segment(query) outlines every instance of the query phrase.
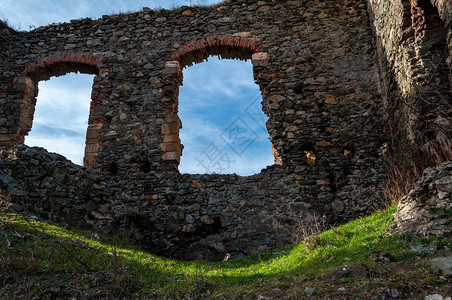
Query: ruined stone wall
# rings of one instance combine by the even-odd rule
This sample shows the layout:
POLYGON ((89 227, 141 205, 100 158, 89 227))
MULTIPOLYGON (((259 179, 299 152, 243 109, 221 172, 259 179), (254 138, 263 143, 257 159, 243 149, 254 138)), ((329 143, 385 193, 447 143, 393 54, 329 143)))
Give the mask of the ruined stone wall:
POLYGON ((409 232, 423 236, 430 235, 449 238, 452 236, 452 162, 445 162, 432 168, 428 168, 424 171, 423 176, 420 180, 416 182, 413 189, 406 195, 401 198, 398 207, 397 211, 394 215, 394 218, 397 223, 397 231, 402 232, 409 232))
POLYGON ((323 218, 329 225, 371 213, 378 200, 375 194, 383 178, 379 148, 388 139, 384 132, 383 109, 371 27, 365 1, 254 1, 236 0, 210 7, 197 7, 155 11, 147 9, 137 13, 105 16, 98 20, 83 19, 39 28, 12 38, 11 53, 1 72, 0 117, 7 120, 0 128, 0 142, 5 149, 0 160, 0 186, 19 210, 31 205, 44 217, 78 226, 91 226, 101 230, 121 230, 155 253, 187 259, 222 259, 227 252, 235 257, 285 245, 295 241, 300 229, 300 221, 309 222, 314 218, 323 218), (270 166, 255 176, 179 174, 177 168, 182 150, 178 133, 183 122, 177 116, 178 88, 182 81, 184 67, 206 59, 209 55, 252 60, 254 77, 261 90, 263 111, 268 115, 267 130, 282 164, 270 166), (85 167, 76 166, 42 149, 19 146, 31 127, 39 81, 74 71, 95 74, 87 139, 85 167), (307 164, 305 151, 313 151, 316 157, 314 164, 307 164))
MULTIPOLYGON (((9 57, 10 43, 11 35, 15 33, 4 23, 0 20, 0 69, 4 71, 5 64, 6 66, 6 61, 9 57)), ((8 92, 8 87, 5 85, 7 84, 6 79, 3 75, 3 71, 0 73, 0 96, 0 105, 4 104, 5 99, 3 99, 8 92)), ((9 132, 5 127, 7 121, 6 114, 0 117, 0 135, 9 132)))
POLYGON ((8 55, 9 45, 10 36, 15 32, 6 25, 8 24, 6 24, 1 21, 0 22, 0 63, 3 63, 6 59, 8 55))
POLYGON ((369 13, 375 34, 378 58, 381 71, 381 81, 382 95, 385 100, 385 107, 388 129, 391 133, 392 139, 392 146, 396 152, 398 148, 414 144, 423 145, 426 141, 436 138, 439 132, 449 131, 452 112, 451 88, 452 46, 451 42, 452 30, 452 11, 450 1, 444 0, 431 1, 427 0, 391 0, 387 1, 373 0, 368 0, 369 13))

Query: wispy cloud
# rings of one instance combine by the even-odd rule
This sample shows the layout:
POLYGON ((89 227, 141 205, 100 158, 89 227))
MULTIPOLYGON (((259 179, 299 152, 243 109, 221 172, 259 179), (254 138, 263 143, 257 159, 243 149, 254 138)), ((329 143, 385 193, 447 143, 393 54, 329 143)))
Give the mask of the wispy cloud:
POLYGON ((29 134, 25 139, 25 143, 30 146, 38 146, 43 147, 52 152, 56 152, 65 156, 75 163, 80 164, 82 163, 85 146, 86 133, 91 99, 90 100, 93 79, 93 75, 77 75, 72 73, 62 77, 54 77, 47 81, 40 82, 32 129, 29 134))
POLYGON ((214 104, 222 99, 222 95, 232 99, 239 97, 245 92, 255 90, 257 95, 259 91, 253 79, 251 63, 237 60, 220 60, 215 57, 210 57, 208 62, 194 65, 183 70, 184 80, 181 89, 189 95, 192 94, 196 97, 189 98, 193 105, 199 104, 204 106, 214 104), (206 96, 210 98, 207 103, 206 96), (203 93, 198 93, 201 89, 203 93), (218 97, 211 97, 215 95, 218 97))
POLYGON ((184 70, 184 86, 180 89, 179 102, 179 115, 184 126, 181 132, 181 140, 185 147, 183 153, 179 170, 184 173, 236 173, 240 175, 251 175, 259 172, 263 168, 273 163, 273 159, 270 142, 265 127, 266 117, 261 108, 261 99, 258 86, 254 83, 251 62, 224 60, 220 61, 216 58, 210 58, 209 62, 196 65, 184 70))
MULTIPOLYGON (((76 1, 64 0, 55 1, 51 0, 17 1, 15 0, 2 0, 0 3, 0 19, 8 19, 16 28, 20 27, 21 30, 28 30, 30 26, 40 27, 53 23, 67 22, 73 19, 90 17, 96 19, 106 15, 124 12, 135 12, 140 10, 144 7, 149 7, 154 9, 163 8, 171 8, 189 4, 189 0, 137 0, 133 1, 123 0, 98 0, 94 1, 88 0, 80 0, 76 1)), ((208 5, 220 2, 220 0, 208 0, 204 3, 208 5)))
POLYGON ((229 174, 234 173, 243 176, 247 176, 257 174, 264 168, 273 164, 274 160, 273 157, 270 157, 264 152, 271 151, 271 145, 269 149, 260 149, 259 153, 255 153, 251 156, 247 155, 241 156, 233 155, 229 152, 227 152, 228 158, 220 157, 211 162, 204 156, 203 157, 202 152, 198 154, 191 152, 184 152, 181 165, 179 167, 180 173, 202 174, 206 173, 229 174))

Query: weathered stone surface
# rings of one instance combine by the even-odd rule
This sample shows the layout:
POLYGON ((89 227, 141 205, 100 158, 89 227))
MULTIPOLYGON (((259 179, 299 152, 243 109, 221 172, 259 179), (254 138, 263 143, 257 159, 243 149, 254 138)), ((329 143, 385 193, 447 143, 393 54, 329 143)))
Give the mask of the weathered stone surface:
POLYGON ((450 71, 452 56, 452 44, 447 42, 452 33, 452 29, 450 21, 452 16, 452 2, 447 0, 408 1, 392 0, 383 1, 379 0, 367 0, 370 18, 375 35, 376 45, 376 53, 380 62, 380 74, 387 126, 391 133, 390 139, 393 147, 400 147, 415 143, 422 145, 425 139, 432 140, 446 123, 444 118, 438 118, 438 114, 428 112, 438 110, 444 116, 452 116, 450 104, 452 100, 451 77, 447 75, 450 71))
POLYGON ((424 172, 422 179, 415 183, 414 189, 408 194, 400 199, 397 211, 393 216, 398 223, 398 230, 403 232, 407 231, 425 235, 434 235, 439 236, 452 237, 452 193, 450 189, 452 186, 452 162, 445 162, 433 168, 427 168, 424 172))

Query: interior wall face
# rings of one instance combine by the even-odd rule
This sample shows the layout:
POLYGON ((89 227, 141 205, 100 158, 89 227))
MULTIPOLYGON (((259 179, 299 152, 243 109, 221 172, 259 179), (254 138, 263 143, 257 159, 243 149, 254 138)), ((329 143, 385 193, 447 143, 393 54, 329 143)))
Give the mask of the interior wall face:
POLYGON ((385 100, 385 113, 388 129, 391 133, 391 144, 395 151, 399 148, 423 144, 436 138, 449 127, 446 120, 452 115, 451 76, 451 48, 452 24, 451 20, 452 12, 450 1, 444 0, 392 0, 386 1, 368 0, 368 8, 373 30, 375 35, 377 56, 381 73, 381 79, 382 95, 385 100))

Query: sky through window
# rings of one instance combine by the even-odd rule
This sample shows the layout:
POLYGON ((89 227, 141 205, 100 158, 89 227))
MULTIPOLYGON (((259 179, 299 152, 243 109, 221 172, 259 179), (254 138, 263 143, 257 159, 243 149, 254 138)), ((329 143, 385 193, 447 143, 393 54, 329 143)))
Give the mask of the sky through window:
POLYGON ((267 118, 263 112, 261 104, 262 99, 258 85, 254 83, 251 61, 227 60, 221 60, 215 57, 210 57, 207 62, 194 65, 183 70, 184 79, 183 84, 180 88, 179 101, 179 116, 183 124, 180 135, 184 148, 179 169, 181 173, 214 173, 223 174, 236 173, 240 175, 250 175, 258 173, 267 166, 273 164, 272 148, 265 125, 267 118))

